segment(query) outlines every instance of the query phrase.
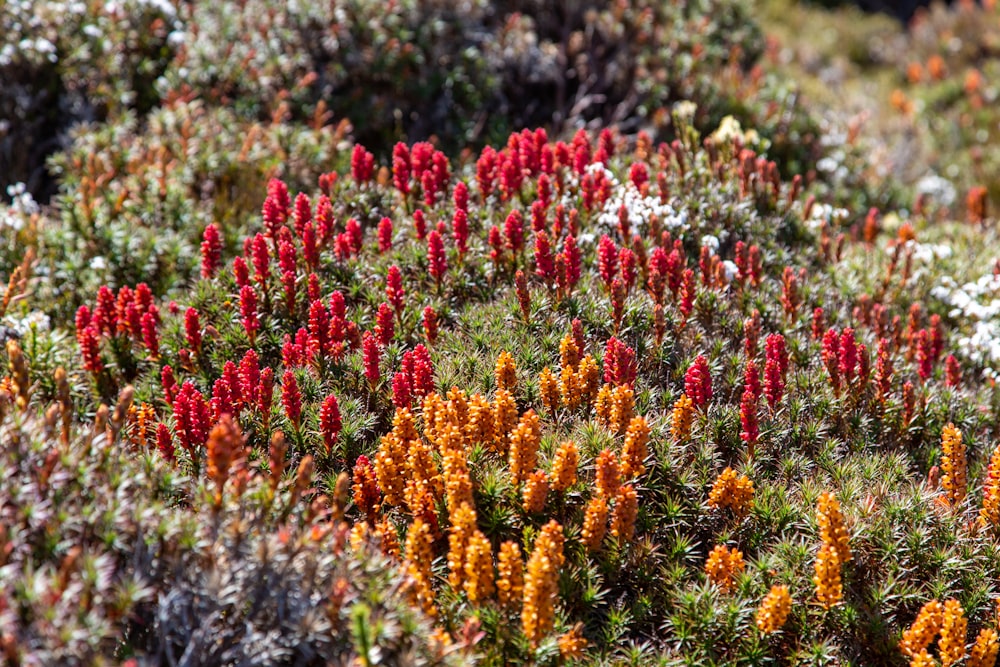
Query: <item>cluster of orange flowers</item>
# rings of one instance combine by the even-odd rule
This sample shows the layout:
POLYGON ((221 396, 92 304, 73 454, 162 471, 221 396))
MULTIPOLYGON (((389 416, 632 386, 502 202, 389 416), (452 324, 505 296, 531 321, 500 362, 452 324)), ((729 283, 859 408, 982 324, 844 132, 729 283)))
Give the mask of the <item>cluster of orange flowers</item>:
POLYGON ((761 632, 768 634, 783 628, 791 609, 792 599, 787 585, 774 585, 761 603, 756 616, 756 625, 761 632))
MULTIPOLYGON (((410 575, 413 602, 431 616, 438 615, 432 564, 438 555, 439 540, 447 539, 447 581, 451 591, 462 592, 473 605, 494 599, 502 608, 520 612, 523 633, 535 646, 554 629, 559 571, 564 563, 562 526, 553 519, 542 527, 529 553, 523 553, 518 541, 503 541, 496 552, 479 526, 469 454, 478 443, 505 462, 524 513, 544 517, 549 495, 565 493, 578 482, 581 451, 574 441, 563 441, 553 450, 548 471, 541 469, 540 452, 542 429, 540 417, 531 409, 519 413, 514 396, 518 388, 514 357, 503 352, 495 365, 497 389, 492 400, 453 388, 444 396, 433 392, 423 398, 417 416, 407 408, 396 409, 392 430, 383 437, 370 463, 355 470, 356 497, 366 498, 372 488, 383 495, 362 508, 366 520, 352 530, 352 544, 372 534, 388 556, 401 560, 403 569, 410 575), (410 517, 402 546, 388 511, 397 507, 410 517), (438 509, 443 501, 449 526, 439 526, 438 509)), ((638 512, 638 493, 631 481, 645 472, 652 429, 645 418, 634 414, 634 397, 629 387, 610 388, 604 423, 624 436, 620 452, 604 449, 595 460, 594 494, 585 507, 581 540, 591 552, 599 551, 608 534, 621 545, 633 538, 638 512)), ((571 335, 561 345, 564 380, 569 368, 596 387, 596 365, 590 357, 581 358, 571 335)), ((579 626, 559 636, 560 653, 567 658, 579 656, 586 644, 579 626)), ((559 389, 559 404, 569 407, 559 389)), ((595 402, 583 396, 588 406, 595 402)))
POLYGON ((982 628, 970 650, 966 652, 968 623, 961 605, 956 599, 949 599, 943 604, 936 600, 929 601, 922 607, 913 623, 903 634, 898 648, 911 660, 911 667, 940 664, 944 667, 955 665, 967 657, 965 664, 969 667, 991 667, 995 665, 1000 644, 996 629, 991 627, 982 628), (928 648, 938 634, 938 662, 934 660, 928 648))
POLYGON ((825 492, 818 498, 817 520, 819 525, 822 544, 816 559, 814 580, 818 602, 828 609, 840 602, 843 596, 842 581, 842 566, 852 558, 849 542, 849 536, 846 530, 839 503, 832 493, 825 492))
POLYGON ((711 508, 728 508, 737 516, 743 516, 748 510, 753 500, 754 492, 753 482, 746 476, 739 476, 732 468, 727 467, 718 477, 714 483, 710 492, 708 503, 711 508))
POLYGON ((942 449, 941 469, 943 473, 941 483, 946 492, 946 500, 951 507, 956 507, 961 504, 967 494, 967 465, 966 448, 962 440, 962 434, 950 423, 943 428, 941 445, 942 449))
POLYGON ((551 413, 563 407, 572 412, 582 407, 589 407, 597 397, 600 378, 600 371, 597 363, 591 355, 581 356, 581 352, 572 335, 567 334, 560 343, 560 371, 558 378, 548 366, 542 370, 539 379, 540 392, 543 404, 551 413))
POLYGON ((731 591, 735 583, 735 578, 745 570, 745 563, 742 552, 734 548, 730 549, 724 545, 716 545, 710 553, 706 562, 705 571, 710 581, 718 586, 722 591, 727 592, 731 591))

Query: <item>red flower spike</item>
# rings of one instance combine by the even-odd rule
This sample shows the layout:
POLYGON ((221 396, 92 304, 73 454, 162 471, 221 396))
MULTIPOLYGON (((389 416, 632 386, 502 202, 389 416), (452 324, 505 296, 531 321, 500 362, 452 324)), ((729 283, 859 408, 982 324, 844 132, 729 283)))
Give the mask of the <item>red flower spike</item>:
POLYGON ((962 373, 960 363, 954 355, 950 354, 945 358, 945 374, 946 386, 952 388, 959 388, 961 385, 961 375, 962 373))
POLYGON ((331 394, 323 401, 320 410, 320 427, 327 454, 331 454, 337 443, 342 429, 342 420, 338 400, 335 395, 331 394))
POLYGON ((524 228, 522 215, 519 210, 514 209, 507 217, 504 224, 504 232, 506 248, 512 251, 514 255, 519 255, 524 246, 524 228))
POLYGON ((397 314, 401 316, 404 304, 405 291, 402 284, 402 277, 401 272, 398 266, 393 265, 388 268, 386 283, 386 296, 397 314))
POLYGON ((571 332, 576 346, 581 357, 585 355, 585 337, 582 323, 577 317, 571 321, 571 332))
POLYGON ((495 149, 488 145, 482 149, 482 151, 477 161, 476 170, 476 177, 477 183, 481 196, 485 199, 491 195, 493 191, 497 173, 498 155, 495 149))
POLYGON ((211 417, 213 422, 217 421, 223 414, 236 415, 236 411, 230 388, 226 378, 218 378, 213 385, 212 397, 210 404, 211 417))
POLYGON ((256 405, 258 401, 261 373, 259 365, 259 359, 256 351, 250 348, 245 354, 239 365, 240 392, 243 402, 247 405, 256 405))
POLYGON ((633 386, 637 375, 637 367, 635 350, 623 343, 615 337, 611 337, 606 344, 604 359, 604 369, 603 378, 605 383, 633 386))
POLYGON ((813 311, 811 333, 813 340, 818 340, 821 338, 826 327, 825 322, 823 309, 820 307, 816 307, 813 311))
POLYGON ((321 292, 319 277, 314 273, 310 273, 307 279, 307 297, 310 303, 313 301, 320 299, 320 290, 321 292))
POLYGON ((712 397, 712 383, 710 371, 705 355, 699 355, 694 361, 685 374, 685 392, 697 408, 706 407, 712 397))
POLYGON ((412 401, 410 382, 409 376, 405 372, 401 371, 394 374, 392 382, 393 404, 397 409, 402 408, 410 409, 412 401))
POLYGON ((153 359, 159 359, 159 341, 156 320, 152 313, 148 312, 142 316, 142 321, 141 321, 143 342, 153 359))
POLYGON ((259 387, 257 391, 257 408, 261 415, 262 419, 262 429, 265 433, 269 427, 274 389, 274 371, 269 367, 265 367, 260 373, 260 378, 259 387))
POLYGON ((383 217, 379 222, 377 230, 379 253, 384 253, 391 249, 392 245, 393 228, 392 221, 387 217, 383 217))
POLYGON ((189 348, 197 354, 201 354, 202 339, 199 312, 191 306, 185 313, 185 335, 189 348))
POLYGON ((393 322, 394 312, 388 303, 382 302, 379 307, 376 314, 375 335, 379 343, 382 347, 386 347, 391 343, 394 336, 394 324, 393 322))
POLYGON ((447 261, 443 242, 440 234, 436 231, 432 231, 428 236, 428 271, 435 281, 439 290, 443 279, 447 270, 447 261))
POLYGON ((79 344, 84 364, 84 369, 95 375, 100 374, 104 367, 102 359, 100 355, 100 334, 97 328, 94 324, 90 324, 77 334, 79 344))
POLYGON ((413 215, 413 219, 415 231, 418 240, 423 240, 426 236, 426 222, 424 214, 422 210, 416 210, 413 215))
POLYGON ((613 280, 618 270, 618 259, 619 255, 617 247, 612 239, 606 234, 600 238, 598 249, 598 266, 600 275, 606 287, 610 289, 613 280))
POLYGON ((349 218, 345 225, 345 233, 349 242, 351 254, 357 254, 362 250, 363 244, 362 230, 359 222, 353 218, 349 218))
POLYGON ((365 183, 372 179, 374 172, 374 156, 358 143, 352 148, 351 163, 351 169, 352 177, 356 183, 365 183))
POLYGON ((744 391, 750 391, 756 404, 763 392, 763 388, 760 379, 760 374, 756 362, 751 359, 747 361, 744 377, 744 391))
POLYGON ((458 181, 453 191, 453 203, 456 211, 462 211, 467 214, 468 212, 469 194, 468 187, 464 181, 458 181))
POLYGON ((893 365, 891 357, 891 341, 885 338, 881 338, 878 343, 875 376, 876 398, 880 403, 884 403, 891 391, 891 384, 893 373, 893 365))
POLYGON ((157 449, 164 458, 169 462, 173 463, 176 459, 173 438, 167 425, 161 422, 157 424, 156 439, 157 449))
POLYGON ((292 424, 296 432, 300 431, 302 399, 294 372, 290 370, 286 370, 282 378, 282 404, 284 408, 286 416, 292 424))
POLYGON ((212 223, 205 228, 202 239, 201 248, 201 278, 208 279, 213 278, 221 263, 222 241, 218 226, 212 223))
POLYGON ((758 398, 748 389, 743 392, 741 399, 740 406, 741 430, 740 436, 743 441, 747 443, 749 456, 753 456, 759 436, 759 423, 757 411, 758 398))
POLYGON ((491 248, 490 257, 496 268, 503 260, 503 253, 504 245, 500 230, 496 225, 493 225, 489 231, 488 236, 488 242, 491 248))
POLYGON ((305 226, 312 221, 312 210, 309 198, 306 194, 301 192, 295 196, 293 215, 294 227, 297 235, 301 238, 304 232, 305 226))
POLYGON ((925 381, 931 377, 933 370, 933 354, 931 344, 931 336, 927 329, 920 329, 915 336, 916 357, 916 361, 920 378, 925 381))
MULTIPOLYGON (((163 390, 165 400, 168 405, 172 405, 179 391, 172 368, 168 365, 164 365, 161 371, 161 386, 163 390)), ((88 368, 87 370, 93 370, 88 368)))
POLYGON ((315 218, 315 224, 317 236, 317 242, 319 246, 325 247, 333 235, 334 222, 332 204, 328 196, 324 194, 319 197, 317 204, 315 218))
POLYGON ((423 327, 426 338, 429 344, 433 345, 436 341, 438 332, 438 316, 434 309, 430 306, 426 306, 423 311, 423 327))
POLYGON ((405 143, 399 142, 394 146, 393 153, 392 170, 394 187, 405 197, 410 193, 410 176, 411 170, 410 151, 405 143))
POLYGON ((548 235, 544 230, 540 230, 535 233, 534 242, 534 250, 536 273, 550 289, 554 285, 556 276, 555 273, 555 264, 548 235))
POLYGON ((841 363, 840 336, 835 328, 829 328, 823 336, 821 356, 830 377, 831 384, 833 387, 835 395, 839 396, 842 384, 841 363))
POLYGON ((319 251, 316 230, 312 222, 305 224, 302 235, 303 255, 307 265, 310 270, 314 270, 318 265, 319 261, 319 251))
POLYGON ((469 232, 467 211, 458 208, 453 215, 452 224, 452 233, 454 241, 460 257, 464 257, 466 251, 467 253, 469 232))
POLYGON ((638 273, 638 258, 631 248, 622 247, 619 252, 619 263, 621 271, 621 277, 627 292, 630 292, 635 283, 638 273))
POLYGON ((782 399, 785 387, 788 364, 788 354, 784 337, 779 334, 771 334, 765 339, 764 393, 771 409, 775 409, 782 399))
POLYGON ((233 261, 233 270, 234 278, 238 288, 242 288, 250 283, 248 267, 244 258, 242 257, 236 257, 233 261))
POLYGON ((845 328, 841 334, 840 343, 840 356, 839 369, 845 385, 849 385, 853 382, 857 372, 857 363, 858 359, 856 339, 853 328, 845 328))
POLYGON ((680 298, 679 309, 683 319, 685 322, 693 311, 694 303, 696 296, 696 281, 693 269, 685 269, 683 272, 683 277, 680 289, 680 298))
POLYGON ((308 325, 309 329, 310 343, 308 352, 313 358, 332 354, 332 341, 330 333, 331 325, 329 313, 323 301, 318 299, 310 303, 308 325))
POLYGON ((249 285, 245 285, 240 292, 240 303, 241 321, 251 345, 255 343, 256 334, 259 329, 260 325, 257 308, 257 296, 255 290, 249 285))
POLYGON ((377 339, 371 333, 366 331, 363 336, 362 343, 364 372, 365 376, 368 381, 370 389, 374 392, 380 378, 380 356, 381 354, 377 339))

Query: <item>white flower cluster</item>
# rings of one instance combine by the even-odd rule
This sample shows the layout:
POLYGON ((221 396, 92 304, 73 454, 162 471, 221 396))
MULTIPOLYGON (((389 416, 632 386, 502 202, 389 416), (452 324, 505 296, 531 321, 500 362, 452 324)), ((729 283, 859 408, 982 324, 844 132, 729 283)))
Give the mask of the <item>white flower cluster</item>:
POLYGON ((952 307, 948 316, 969 322, 970 334, 957 339, 958 351, 966 358, 984 367, 984 376, 996 380, 1000 379, 1000 277, 992 274, 983 275, 977 280, 960 286, 950 277, 942 278, 940 285, 932 289, 931 295, 952 307))
POLYGON ((22 317, 16 317, 12 315, 5 316, 2 321, 2 325, 15 331, 17 335, 23 337, 32 329, 38 332, 46 332, 50 330, 51 324, 49 316, 43 312, 35 310, 30 312, 22 317))
POLYGON ((937 260, 950 258, 953 252, 950 246, 943 244, 927 244, 919 243, 914 240, 908 240, 904 246, 905 251, 912 251, 914 260, 921 263, 931 263, 937 260))
MULTIPOLYGON (((820 228, 824 222, 835 228, 839 226, 848 217, 849 213, 845 208, 836 208, 829 204, 821 203, 814 203, 810 210, 809 217, 805 222, 809 228, 815 230, 820 228)), ((801 205, 797 200, 794 206, 801 211, 801 205)))
MULTIPOLYGON (((639 231, 644 230, 654 215, 659 219, 662 228, 676 233, 688 230, 688 217, 686 212, 678 212, 671 205, 664 203, 656 196, 643 196, 638 189, 630 180, 621 184, 606 170, 605 175, 612 184, 612 192, 598 217, 598 221, 601 226, 608 229, 617 228, 619 221, 619 211, 623 205, 627 211, 629 223, 632 229, 639 231)), ((596 165, 591 165, 587 167, 589 173, 596 165)), ((597 170, 603 169, 603 165, 597 164, 597 170)))
POLYGON ((25 183, 15 183, 7 187, 7 193, 13 202, 8 206, 0 206, 0 229, 7 228, 17 231, 23 228, 25 218, 40 211, 40 207, 26 188, 25 183))

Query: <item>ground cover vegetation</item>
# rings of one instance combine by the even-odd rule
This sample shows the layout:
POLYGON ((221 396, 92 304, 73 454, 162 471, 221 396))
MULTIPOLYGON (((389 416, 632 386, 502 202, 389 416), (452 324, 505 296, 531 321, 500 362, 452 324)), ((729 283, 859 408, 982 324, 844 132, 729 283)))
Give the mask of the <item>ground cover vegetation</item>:
MULTIPOLYGON (((831 141, 850 122, 805 106, 743 3, 599 3, 571 9, 550 3, 246 3, 40 3, 11 3, 1 10, 0 70, 18 74, 6 137, 46 137, 60 146, 39 176, 28 152, 4 147, 8 172, 56 184, 48 203, 42 185, 12 189, 3 207, 3 376, 0 380, 0 652, 9 664, 330 664, 995 665, 998 649, 998 530, 1000 513, 998 244, 990 183, 958 159, 952 199, 865 159, 879 135, 869 130, 831 141), (90 123, 29 130, 54 100, 90 123)), ((995 7, 938 10, 908 39, 932 44, 928 25, 999 22, 995 7)), ((927 83, 907 64, 907 97, 927 83)), ((969 149, 965 140, 936 147, 942 157, 969 149)), ((928 119, 922 141, 949 141, 928 119)), ((928 109, 898 105, 909 123, 928 109)))

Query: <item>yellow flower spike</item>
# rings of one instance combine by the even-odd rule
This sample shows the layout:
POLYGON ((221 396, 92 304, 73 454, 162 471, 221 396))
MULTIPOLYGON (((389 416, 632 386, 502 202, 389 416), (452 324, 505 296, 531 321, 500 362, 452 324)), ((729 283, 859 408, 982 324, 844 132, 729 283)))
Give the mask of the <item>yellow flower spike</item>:
POLYGON ((728 508, 738 516, 743 516, 748 510, 753 501, 754 491, 754 486, 747 476, 740 476, 731 468, 727 467, 718 477, 714 483, 709 495, 708 503, 710 507, 718 509, 728 508))
POLYGON ((497 359, 495 367, 495 378, 498 389, 504 389, 513 392, 517 390, 516 366, 513 356, 508 351, 502 351, 497 359))
POLYGON ((381 438, 379 447, 374 458, 375 471, 379 487, 383 490, 385 502, 393 506, 401 505, 404 501, 403 495, 405 486, 405 473, 407 466, 407 456, 406 445, 396 436, 395 432, 389 432, 381 438))
POLYGON ((610 430, 619 435, 624 433, 635 413, 634 392, 631 387, 625 385, 621 385, 613 389, 611 399, 610 419, 607 425, 610 430))
POLYGON ((506 541, 500 545, 497 561, 497 574, 496 585, 499 601, 502 605, 509 606, 515 604, 521 600, 523 594, 524 572, 524 564, 518 544, 512 541, 506 541))
POLYGON ((558 585, 559 571, 564 563, 563 545, 564 539, 562 526, 554 520, 544 526, 535 541, 534 548, 527 564, 523 593, 523 604, 521 616, 523 632, 534 648, 552 630, 555 615, 554 604, 558 597, 558 585))
POLYGON ((544 406, 550 414, 554 414, 559 408, 561 401, 561 394, 558 380, 549 368, 545 367, 542 371, 539 377, 539 386, 542 402, 544 406))
POLYGON ((588 644, 587 640, 582 636, 582 631, 583 627, 581 623, 577 623, 576 625, 557 639, 560 655, 565 660, 576 660, 582 658, 585 650, 588 644))
POLYGON ((401 548, 395 526, 387 519, 384 518, 376 524, 376 535, 378 536, 381 550, 383 554, 394 560, 399 560, 401 555, 401 548))
POLYGON ((643 463, 648 455, 648 446, 651 430, 645 417, 638 416, 633 418, 629 423, 626 433, 621 459, 621 473, 625 480, 642 475, 646 471, 643 463))
POLYGON ((910 663, 910 667, 936 667, 937 664, 933 657, 930 655, 926 649, 923 649, 913 657, 910 663))
POLYGON ((541 513, 544 508, 549 488, 549 481, 546 475, 543 471, 538 470, 529 474, 526 480, 522 494, 522 506, 525 512, 533 514, 541 513))
POLYGON ((598 394, 600 383, 600 370, 596 361, 591 355, 585 355, 581 361, 578 367, 574 382, 574 389, 582 398, 583 404, 588 405, 593 404, 598 394))
POLYGON ((817 519, 819 526, 821 539, 825 544, 833 546, 837 550, 840 563, 845 563, 851 560, 852 556, 849 544, 849 536, 844 525, 844 521, 839 502, 832 493, 825 492, 819 496, 817 504, 817 519))
POLYGON ((599 551, 606 534, 609 510, 606 498, 602 495, 597 495, 589 501, 585 512, 581 535, 583 544, 591 553, 599 551))
POLYGON ((949 599, 944 604, 943 619, 938 644, 939 656, 942 667, 949 667, 965 658, 965 650, 967 638, 967 621, 960 603, 955 599, 949 599))
POLYGON ((942 451, 941 466, 942 473, 941 486, 947 493, 946 497, 950 506, 956 507, 964 500, 967 494, 967 467, 966 448, 962 440, 962 434, 950 422, 943 430, 941 444, 942 451))
POLYGON ((561 404, 570 411, 575 411, 581 405, 585 398, 582 394, 579 385, 577 372, 573 368, 565 367, 561 369, 559 379, 559 388, 561 400, 561 404))
POLYGON ((563 492, 576 483, 579 458, 579 449, 573 441, 566 441, 559 446, 555 453, 550 477, 551 489, 557 492, 563 492))
POLYGON ((517 406, 511 393, 503 388, 496 392, 493 405, 494 425, 494 450, 504 454, 508 453, 510 433, 517 427, 519 421, 517 406))
POLYGON ((631 485, 626 485, 621 487, 617 495, 611 521, 611 533, 618 541, 619 545, 624 545, 631 540, 634 534, 638 510, 638 497, 635 488, 631 485))
POLYGON ((980 631, 970 651, 967 667, 994 667, 996 663, 1000 644, 997 631, 992 628, 984 627, 980 631))
POLYGON ((415 440, 419 438, 419 434, 416 427, 416 419, 410 410, 406 408, 397 408, 394 414, 392 433, 402 442, 407 442, 411 440, 415 440))
POLYGON ((827 610, 840 602, 843 596, 841 570, 842 565, 837 548, 833 545, 824 543, 817 555, 815 566, 815 575, 813 580, 816 587, 816 593, 817 599, 827 610))
POLYGON ((493 595, 494 589, 493 562, 491 546, 489 541, 482 532, 477 529, 470 536, 467 547, 464 569, 464 589, 470 601, 475 602, 487 599, 493 595))
POLYGON ((1000 526, 1000 444, 993 451, 990 461, 983 490, 983 505, 980 511, 978 521, 981 528, 1000 526))
POLYGON ((538 450, 541 438, 541 430, 540 421, 536 413, 532 410, 528 410, 523 415, 510 436, 509 465, 511 478, 515 486, 524 481, 530 471, 536 467, 538 450))
POLYGON ((686 394, 682 394, 680 398, 675 402, 672 410, 671 433, 672 440, 676 443, 682 442, 690 437, 695 409, 692 401, 686 394))
POLYGON ((449 572, 448 580, 453 589, 460 590, 465 580, 465 571, 467 552, 471 537, 477 529, 477 519, 475 511, 469 503, 463 503, 450 514, 451 527, 449 531, 449 549, 447 557, 449 572))
POLYGON ((792 599, 787 585, 774 585, 762 601, 756 616, 756 624, 759 630, 765 634, 773 633, 783 627, 791 610, 792 599))
POLYGON ((705 570, 708 579, 715 584, 724 592, 730 592, 735 584, 735 579, 745 568, 745 563, 742 552, 734 548, 730 549, 724 545, 716 545, 710 553, 706 561, 705 570))
POLYGON ((479 394, 475 394, 468 400, 468 421, 465 427, 466 443, 471 446, 478 443, 492 446, 494 438, 494 422, 493 407, 485 397, 479 394))
POLYGON ((610 450, 606 449, 599 453, 595 461, 595 483, 598 494, 610 499, 616 495, 621 484, 621 476, 620 467, 616 458, 610 450))
POLYGON ((935 637, 940 631, 942 625, 944 606, 937 600, 931 600, 923 605, 912 625, 905 631, 899 644, 900 650, 907 656, 914 657, 931 644, 935 637))
POLYGON ((560 366, 563 370, 567 369, 576 370, 580 362, 580 351, 577 346, 575 340, 571 334, 567 334, 560 342, 560 366))

